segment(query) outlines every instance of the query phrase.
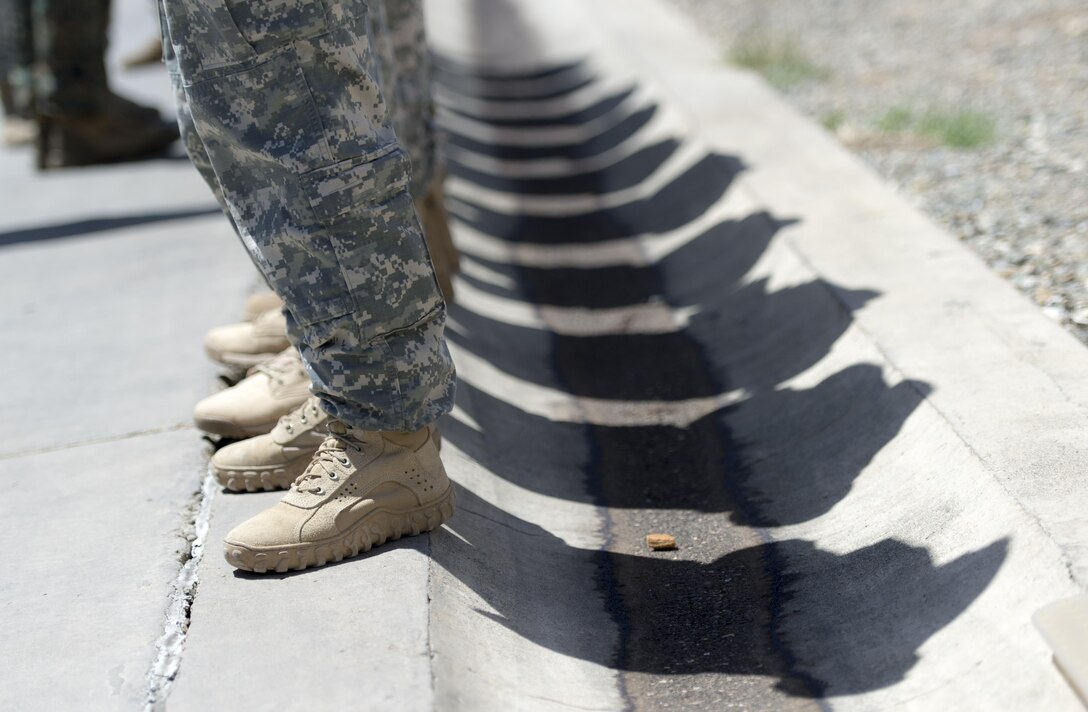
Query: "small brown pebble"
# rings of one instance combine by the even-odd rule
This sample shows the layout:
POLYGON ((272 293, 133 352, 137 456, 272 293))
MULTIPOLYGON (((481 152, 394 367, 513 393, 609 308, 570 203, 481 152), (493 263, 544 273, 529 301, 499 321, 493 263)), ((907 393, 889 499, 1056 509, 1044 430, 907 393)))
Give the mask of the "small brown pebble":
POLYGON ((673 550, 677 548, 675 537, 669 534, 655 533, 646 535, 646 542, 650 549, 657 551, 662 550, 673 550))

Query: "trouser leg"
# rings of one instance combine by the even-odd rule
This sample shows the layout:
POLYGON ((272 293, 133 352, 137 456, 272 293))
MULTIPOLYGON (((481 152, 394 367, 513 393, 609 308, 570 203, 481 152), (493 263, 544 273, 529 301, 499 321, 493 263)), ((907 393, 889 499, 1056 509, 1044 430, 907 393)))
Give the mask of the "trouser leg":
POLYGON ((422 0, 377 0, 370 3, 372 32, 386 99, 397 135, 410 157, 413 170, 411 189, 416 200, 424 197, 436 178, 438 170, 434 129, 434 108, 431 89, 430 57, 427 48, 423 17, 422 0))
POLYGON ((26 117, 32 116, 32 101, 33 97, 31 80, 34 55, 29 0, 0 0, 0 16, 7 18, 0 26, 0 52, 4 56, 0 62, 0 86, 3 90, 4 115, 26 117))
POLYGON ((396 138, 377 76, 364 3, 355 0, 295 0, 273 3, 264 0, 164 0, 166 26, 189 115, 242 240, 274 290, 284 299, 290 333, 306 362, 315 392, 332 416, 367 430, 415 430, 452 408, 453 370, 442 336, 445 313, 409 192, 410 164, 396 138))
POLYGON ((428 247, 444 296, 451 300, 454 293, 452 277, 459 269, 459 257, 450 235, 442 188, 443 171, 436 148, 430 55, 426 44, 422 0, 372 0, 372 28, 387 100, 398 137, 410 156, 413 168, 411 190, 420 212, 428 247))
POLYGON ((233 219, 223 196, 223 192, 211 163, 210 157, 195 125, 176 56, 166 34, 167 25, 163 0, 159 0, 158 5, 161 29, 163 33, 163 58, 172 86, 181 141, 192 163, 208 186, 233 226, 233 219))
POLYGON ((110 6, 109 0, 31 0, 31 11, 35 59, 35 91, 39 109, 45 113, 69 116, 94 113, 102 110, 102 102, 107 93, 108 84, 105 63, 110 6))

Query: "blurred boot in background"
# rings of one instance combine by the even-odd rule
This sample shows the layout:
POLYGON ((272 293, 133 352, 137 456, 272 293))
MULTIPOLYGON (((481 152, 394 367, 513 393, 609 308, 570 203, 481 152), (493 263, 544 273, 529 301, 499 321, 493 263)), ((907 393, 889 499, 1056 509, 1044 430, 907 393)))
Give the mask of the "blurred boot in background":
POLYGON ((32 32, 29 0, 0 0, 0 17, 5 18, 0 25, 0 96, 4 114, 3 141, 5 145, 15 146, 33 143, 38 133, 34 119, 31 69, 33 62, 32 32))
POLYGON ((49 168, 104 163, 140 158, 162 152, 178 138, 177 127, 171 122, 164 121, 156 109, 139 105, 112 92, 109 87, 105 64, 110 0, 29 0, 35 61, 34 70, 34 108, 38 124, 38 167, 49 168))

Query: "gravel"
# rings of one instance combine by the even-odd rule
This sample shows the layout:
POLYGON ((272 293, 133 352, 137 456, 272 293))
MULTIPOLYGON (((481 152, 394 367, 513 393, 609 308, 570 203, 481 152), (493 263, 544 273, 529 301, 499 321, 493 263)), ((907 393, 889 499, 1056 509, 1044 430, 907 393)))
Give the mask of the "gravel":
POLYGON ((694 16, 721 43, 723 60, 751 57, 756 46, 773 65, 775 55, 789 62, 790 74, 767 72, 790 102, 826 126, 916 205, 974 249, 992 268, 1083 341, 1088 342, 1088 4, 1081 0, 973 0, 957 3, 935 0, 667 0, 694 16), (971 148, 954 148, 924 129, 922 116, 953 116, 962 110, 993 129, 993 139, 971 148))

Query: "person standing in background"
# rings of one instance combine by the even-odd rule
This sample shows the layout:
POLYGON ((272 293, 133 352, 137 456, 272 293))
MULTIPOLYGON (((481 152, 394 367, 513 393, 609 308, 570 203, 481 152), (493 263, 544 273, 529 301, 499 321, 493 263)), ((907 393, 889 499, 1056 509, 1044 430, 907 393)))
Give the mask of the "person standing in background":
POLYGON ((154 108, 142 106, 111 91, 105 61, 108 39, 110 0, 3 0, 2 9, 6 19, 3 41, 4 55, 5 114, 35 125, 36 132, 27 130, 26 122, 11 142, 17 143, 37 136, 37 166, 41 169, 86 165, 136 159, 161 153, 179 138, 176 125, 163 119, 154 108))

